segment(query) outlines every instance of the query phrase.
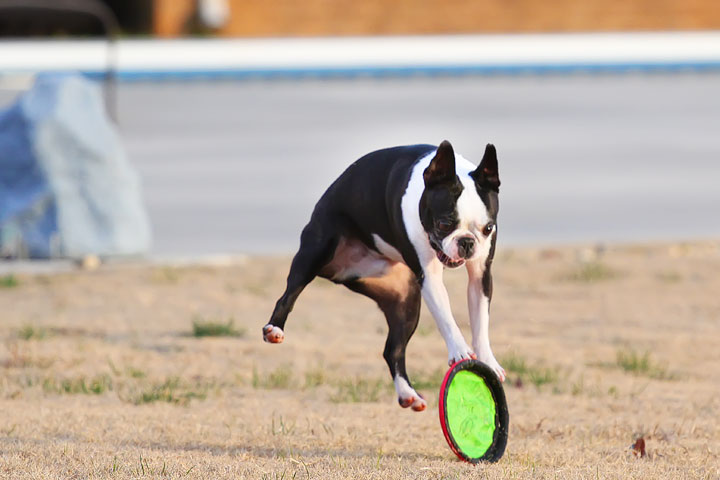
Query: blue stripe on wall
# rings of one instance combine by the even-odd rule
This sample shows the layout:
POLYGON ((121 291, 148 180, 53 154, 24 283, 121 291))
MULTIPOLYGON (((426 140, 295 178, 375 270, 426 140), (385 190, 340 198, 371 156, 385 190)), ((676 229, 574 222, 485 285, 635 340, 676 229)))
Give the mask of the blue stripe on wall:
MULTIPOLYGON (((136 81, 197 80, 242 80, 246 79, 305 78, 405 77, 412 76, 521 75, 576 74, 674 73, 683 72, 701 72, 720 71, 720 60, 706 62, 619 63, 565 64, 529 64, 445 66, 429 65, 403 66, 312 67, 255 69, 216 69, 204 70, 182 69, 162 71, 146 70, 124 70, 117 72, 117 76, 121 81, 132 82, 136 81)), ((85 71, 84 74, 94 78, 100 78, 106 75, 103 71, 85 71)))

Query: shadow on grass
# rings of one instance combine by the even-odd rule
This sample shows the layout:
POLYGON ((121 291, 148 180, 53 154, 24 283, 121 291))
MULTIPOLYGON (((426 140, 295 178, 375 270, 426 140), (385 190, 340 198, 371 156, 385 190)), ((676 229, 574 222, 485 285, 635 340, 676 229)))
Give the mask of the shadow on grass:
MULTIPOLYGON (((378 458, 378 447, 362 446, 343 449, 337 448, 307 447, 302 448, 243 445, 229 445, 210 442, 187 442, 169 446, 167 442, 155 442, 127 441, 118 443, 118 445, 134 448, 151 449, 155 451, 191 452, 195 451, 209 453, 214 456, 229 456, 234 457, 246 454, 271 459, 305 458, 312 459, 327 459, 338 458, 351 459, 366 458, 374 460, 378 458)), ((383 454, 387 457, 396 457, 411 460, 447 460, 456 459, 448 449, 448 455, 434 455, 416 452, 395 452, 383 454)))

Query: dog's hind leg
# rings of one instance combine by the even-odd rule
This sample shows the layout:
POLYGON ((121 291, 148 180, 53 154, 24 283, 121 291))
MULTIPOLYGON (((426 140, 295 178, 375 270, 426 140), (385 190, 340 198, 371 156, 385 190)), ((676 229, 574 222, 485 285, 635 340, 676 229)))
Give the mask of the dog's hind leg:
POLYGON ((389 330, 383 355, 387 363, 394 381, 399 403, 403 408, 411 407, 414 411, 421 411, 426 409, 427 403, 412 387, 407 374, 405 360, 406 347, 418 324, 421 304, 421 298, 420 287, 415 276, 408 267, 400 263, 395 263, 384 277, 368 277, 344 282, 347 287, 374 300, 385 315, 388 324, 389 330))
POLYGON ((284 327, 288 316, 301 292, 318 274, 320 270, 333 256, 338 240, 337 232, 333 230, 328 231, 328 227, 312 221, 304 229, 301 236, 300 248, 293 259, 287 281, 286 290, 277 302, 269 322, 263 328, 263 339, 270 343, 281 343, 284 339, 284 327))

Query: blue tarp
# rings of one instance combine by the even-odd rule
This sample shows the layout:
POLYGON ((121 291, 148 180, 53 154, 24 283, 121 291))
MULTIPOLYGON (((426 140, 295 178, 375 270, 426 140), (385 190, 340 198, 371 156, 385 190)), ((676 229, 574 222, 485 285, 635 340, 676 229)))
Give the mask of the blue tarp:
POLYGON ((106 255, 135 255, 147 252, 150 245, 150 230, 147 215, 142 202, 138 175, 128 162, 115 127, 106 115, 99 86, 84 77, 71 75, 39 76, 32 89, 22 95, 15 104, 0 113, 0 255, 7 257, 49 258, 56 257, 76 257, 88 254, 106 255))

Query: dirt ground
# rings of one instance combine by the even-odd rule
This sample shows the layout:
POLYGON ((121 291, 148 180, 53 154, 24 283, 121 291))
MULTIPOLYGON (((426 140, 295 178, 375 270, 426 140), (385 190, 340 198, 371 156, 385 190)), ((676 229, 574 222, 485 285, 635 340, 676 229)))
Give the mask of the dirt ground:
MULTIPOLYGON (((287 325, 283 345, 263 344, 260 331, 283 288, 289 258, 245 258, 224 266, 185 266, 111 265, 92 271, 46 275, 4 275, 0 283, 0 478, 290 478, 434 479, 451 478, 550 479, 610 478, 655 479, 720 479, 720 241, 687 244, 549 249, 500 249, 494 266, 495 296, 492 307, 491 342, 510 379, 504 384, 511 414, 507 453, 497 464, 473 466, 457 461, 444 441, 437 417, 437 394, 448 352, 426 310, 408 349, 408 371, 417 388, 429 399, 429 409, 419 413, 399 408, 381 355, 386 331, 383 318, 371 301, 319 279, 303 293, 287 325), (199 329, 213 326, 229 336, 194 336, 193 321, 199 329), (629 447, 640 436, 646 441, 646 456, 637 457, 629 447)), ((469 335, 463 270, 445 273, 455 314, 464 332, 469 335)))

